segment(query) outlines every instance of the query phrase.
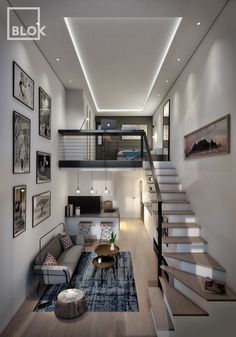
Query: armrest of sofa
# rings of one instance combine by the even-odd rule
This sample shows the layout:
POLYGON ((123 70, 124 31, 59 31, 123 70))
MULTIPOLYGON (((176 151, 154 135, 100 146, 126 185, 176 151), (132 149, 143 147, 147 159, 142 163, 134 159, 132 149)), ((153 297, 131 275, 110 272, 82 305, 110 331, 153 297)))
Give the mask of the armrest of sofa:
POLYGON ((70 281, 70 274, 69 269, 65 266, 58 265, 56 266, 49 266, 35 265, 34 268, 35 273, 41 277, 45 285, 46 284, 54 284, 69 283, 70 281))

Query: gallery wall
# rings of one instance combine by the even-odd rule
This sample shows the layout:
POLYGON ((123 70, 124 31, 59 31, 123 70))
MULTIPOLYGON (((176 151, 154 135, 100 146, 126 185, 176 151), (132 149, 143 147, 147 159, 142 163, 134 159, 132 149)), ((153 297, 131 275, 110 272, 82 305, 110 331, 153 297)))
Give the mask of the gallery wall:
POLYGON ((236 114, 235 110, 236 104, 236 97, 235 93, 236 81, 235 71, 236 65, 236 48, 235 39, 236 23, 235 18, 236 4, 233 0, 229 2, 173 87, 154 116, 154 123, 158 124, 163 110, 163 106, 170 98, 171 134, 170 138, 171 142, 170 155, 180 177, 184 189, 187 193, 202 229, 202 236, 208 241, 209 253, 223 265, 227 272, 227 280, 230 286, 236 290, 236 266, 234 257, 236 253, 236 206, 236 181, 235 177, 236 169, 236 114), (184 160, 184 135, 189 133, 227 114, 230 114, 231 121, 230 154, 184 160))
POLYGON ((7 41, 6 36, 6 11, 7 4, 5 0, 0 2, 0 48, 1 52, 0 63, 0 81, 1 85, 0 96, 1 107, 0 136, 1 177, 0 182, 0 234, 0 296, 1 300, 0 311, 0 332, 15 313, 26 297, 36 285, 36 280, 31 269, 33 260, 38 252, 39 238, 60 222, 64 221, 64 207, 66 203, 67 177, 65 172, 59 171, 57 150, 58 144, 58 137, 57 130, 64 127, 66 121, 65 114, 65 89, 34 43, 30 41, 7 41), (31 120, 31 154, 30 173, 24 174, 12 174, 13 141, 12 122, 14 110, 25 116, 31 120), (30 109, 12 96, 12 66, 13 61, 17 62, 34 81, 35 88, 34 101, 34 110, 30 109), (24 184, 27 186, 26 231, 13 239, 13 186, 24 184), (51 141, 38 135, 38 95, 39 85, 50 95, 52 102, 51 141), (46 191, 51 191, 51 216, 32 229, 32 196, 46 191), (36 184, 36 151, 43 151, 51 154, 51 182, 36 184))

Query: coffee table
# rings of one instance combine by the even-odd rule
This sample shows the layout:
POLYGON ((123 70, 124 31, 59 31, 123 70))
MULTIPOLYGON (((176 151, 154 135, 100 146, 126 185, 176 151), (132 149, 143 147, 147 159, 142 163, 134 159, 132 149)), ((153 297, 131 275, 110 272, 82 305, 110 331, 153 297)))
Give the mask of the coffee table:
POLYGON ((106 271, 110 268, 112 267, 114 276, 115 276, 115 271, 114 267, 115 263, 115 260, 113 256, 102 256, 104 257, 97 256, 99 257, 94 258, 92 262, 95 268, 100 269, 101 271, 101 280, 103 280, 103 273, 104 269, 106 271), (98 262, 98 258, 99 259, 101 258, 101 262, 98 262))
POLYGON ((119 247, 115 245, 115 249, 113 250, 110 249, 110 245, 108 244, 101 244, 97 246, 96 246, 94 250, 97 255, 102 257, 107 256, 116 256, 119 251, 119 247))

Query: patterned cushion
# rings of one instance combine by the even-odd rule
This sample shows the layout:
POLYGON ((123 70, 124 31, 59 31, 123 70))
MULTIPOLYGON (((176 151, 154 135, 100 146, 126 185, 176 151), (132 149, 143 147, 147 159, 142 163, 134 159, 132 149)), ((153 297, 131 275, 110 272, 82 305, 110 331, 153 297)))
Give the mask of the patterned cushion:
POLYGON ((71 240, 70 236, 66 235, 67 236, 62 236, 61 239, 62 245, 65 251, 66 250, 67 250, 73 246, 73 244, 71 240))
POLYGON ((49 253, 48 252, 44 262, 43 263, 44 266, 53 266, 57 265, 57 262, 53 256, 54 255, 52 255, 49 253))

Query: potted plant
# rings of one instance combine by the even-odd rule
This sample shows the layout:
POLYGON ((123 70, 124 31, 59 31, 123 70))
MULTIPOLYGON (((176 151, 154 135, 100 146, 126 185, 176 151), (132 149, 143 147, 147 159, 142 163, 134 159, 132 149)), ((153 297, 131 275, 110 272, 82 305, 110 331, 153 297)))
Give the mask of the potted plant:
POLYGON ((110 250, 115 250, 115 246, 114 243, 116 239, 116 237, 117 235, 113 233, 115 232, 112 232, 110 237, 109 242, 111 245, 110 250))

